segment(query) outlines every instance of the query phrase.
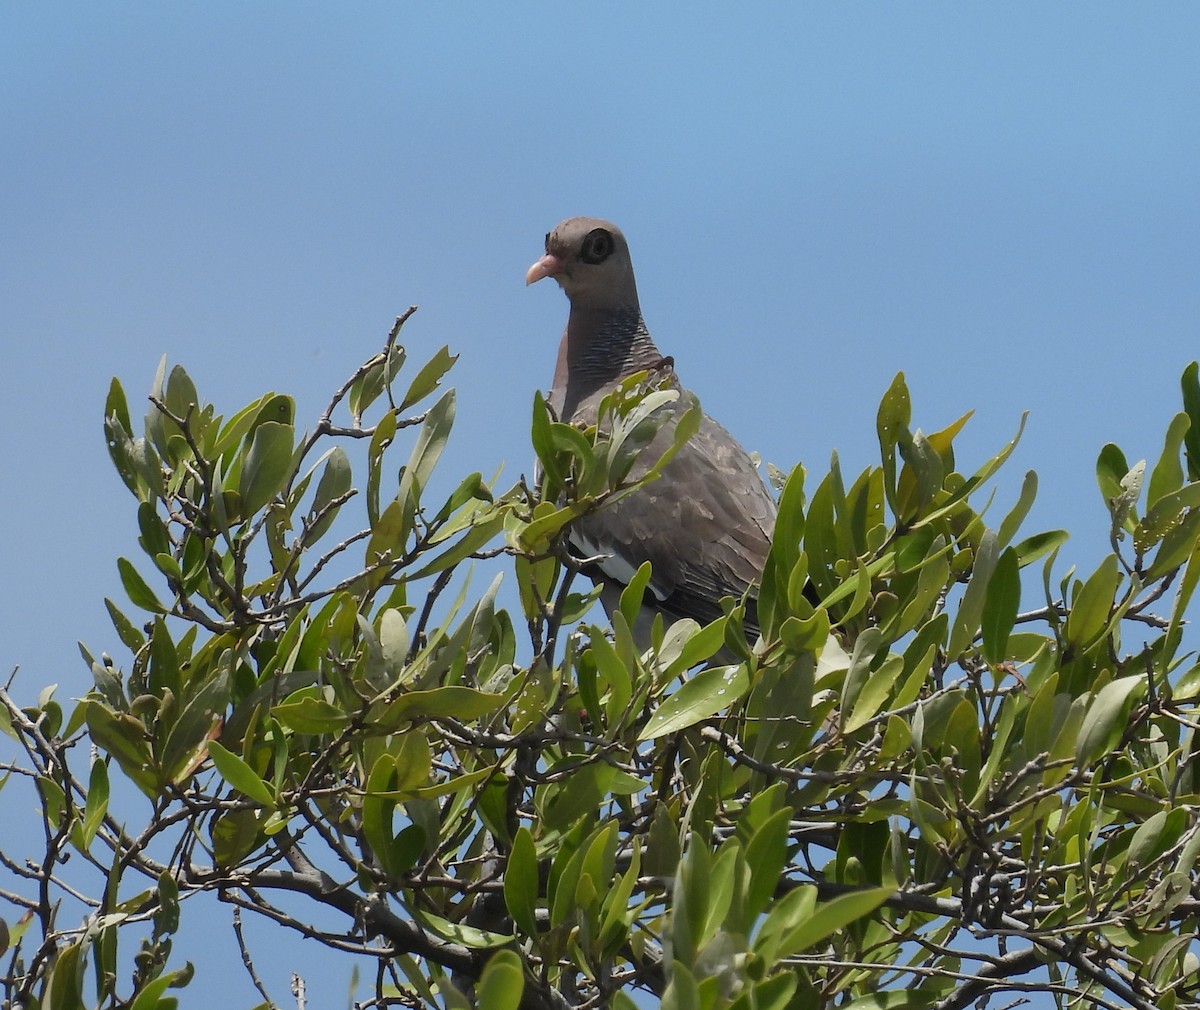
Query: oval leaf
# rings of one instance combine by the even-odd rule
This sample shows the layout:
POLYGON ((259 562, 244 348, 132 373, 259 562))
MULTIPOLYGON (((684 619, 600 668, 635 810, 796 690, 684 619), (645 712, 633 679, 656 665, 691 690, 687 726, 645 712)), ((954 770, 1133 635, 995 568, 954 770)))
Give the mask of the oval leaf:
POLYGON ((811 947, 840 929, 870 913, 895 893, 895 887, 886 886, 841 895, 824 904, 818 904, 813 913, 785 937, 775 956, 779 958, 787 957, 811 947))
POLYGON ((728 707, 743 696, 749 687, 749 679, 745 667, 741 665, 711 667, 697 674, 666 699, 653 714, 639 735, 639 740, 648 740, 684 729, 728 707))
POLYGON ((273 807, 275 803, 274 797, 264 781, 258 776, 244 759, 230 751, 214 740, 208 743, 208 753, 215 767, 224 780, 248 798, 268 807, 273 807))
POLYGON ((282 424, 276 421, 265 421, 255 429, 251 446, 243 465, 239 486, 243 516, 248 518, 268 503, 283 487, 292 467, 294 428, 289 424, 282 424))
POLYGON ((539 887, 536 848, 528 827, 521 826, 514 837, 507 870, 504 875, 504 893, 506 905, 516 925, 529 936, 537 936, 536 911, 536 899, 539 887))

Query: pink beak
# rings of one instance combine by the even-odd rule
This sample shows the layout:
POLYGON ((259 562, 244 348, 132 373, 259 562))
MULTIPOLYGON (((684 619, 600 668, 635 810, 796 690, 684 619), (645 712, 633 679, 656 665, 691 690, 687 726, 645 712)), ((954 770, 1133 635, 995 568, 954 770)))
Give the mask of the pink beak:
POLYGON ((548 252, 532 265, 526 273, 526 286, 530 285, 546 277, 553 277, 560 273, 565 265, 565 260, 548 252))

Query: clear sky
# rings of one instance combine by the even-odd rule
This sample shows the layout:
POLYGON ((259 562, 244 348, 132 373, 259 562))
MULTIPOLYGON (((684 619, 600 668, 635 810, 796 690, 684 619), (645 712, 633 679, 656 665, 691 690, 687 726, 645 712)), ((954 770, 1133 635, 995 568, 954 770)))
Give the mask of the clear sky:
MULTIPOLYGON (((849 474, 877 461, 874 410, 895 372, 906 371, 919 426, 934 431, 974 407, 959 464, 978 464, 1010 438, 1024 409, 1033 413, 1021 448, 999 478, 997 513, 1014 501, 1024 470, 1037 469, 1043 490, 1030 527, 1072 529, 1064 560, 1091 569, 1107 549, 1107 517, 1093 478, 1096 454, 1107 440, 1153 462, 1179 398, 1178 375, 1200 350, 1200 5, 978 3, 708 4, 78 4, 5 4, 0 12, 0 326, 4 435, 0 445, 2 664, 23 668, 15 689, 29 698, 48 681, 77 696, 90 682, 74 643, 120 654, 101 599, 121 596, 114 557, 137 557, 135 509, 104 453, 100 416, 109 377, 120 375, 134 404, 148 389, 161 354, 187 367, 204 395, 228 413, 268 389, 297 395, 300 419, 314 419, 338 381, 380 346, 396 313, 420 304, 404 335, 417 360, 446 343, 463 356, 453 374, 461 405, 446 478, 506 463, 505 481, 530 468, 527 423, 533 389, 548 385, 567 302, 549 282, 526 290, 522 279, 550 226, 576 213, 610 217, 628 234, 649 329, 711 413, 750 447, 785 468, 802 459, 819 478, 835 448, 849 474)), ((342 964, 310 983, 311 1006, 344 1005, 347 971, 342 964)), ((247 984, 228 978, 195 982, 183 1005, 200 1005, 201 991, 254 1002, 247 984)))

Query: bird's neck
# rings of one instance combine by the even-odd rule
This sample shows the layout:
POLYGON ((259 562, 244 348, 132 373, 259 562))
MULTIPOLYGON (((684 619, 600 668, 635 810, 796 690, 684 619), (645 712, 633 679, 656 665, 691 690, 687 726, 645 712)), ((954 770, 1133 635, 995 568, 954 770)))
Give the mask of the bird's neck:
POLYGON ((588 311, 572 307, 559 352, 554 387, 565 392, 565 402, 558 406, 564 418, 572 417, 579 403, 598 391, 609 389, 625 377, 639 371, 657 367, 663 360, 648 331, 638 307, 634 305, 622 310, 588 311))

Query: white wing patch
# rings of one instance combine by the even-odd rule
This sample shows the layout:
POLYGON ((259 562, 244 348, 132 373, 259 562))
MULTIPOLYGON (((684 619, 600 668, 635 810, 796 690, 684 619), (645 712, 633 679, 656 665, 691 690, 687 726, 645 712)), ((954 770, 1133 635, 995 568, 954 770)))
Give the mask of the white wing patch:
MULTIPOLYGON (((602 547, 574 528, 568 533, 568 539, 573 548, 584 558, 600 558, 596 565, 606 577, 623 585, 628 585, 636 574, 638 566, 631 564, 629 560, 614 552, 610 548, 602 547)), ((662 601, 669 595, 656 582, 652 572, 648 588, 657 600, 662 601)))

